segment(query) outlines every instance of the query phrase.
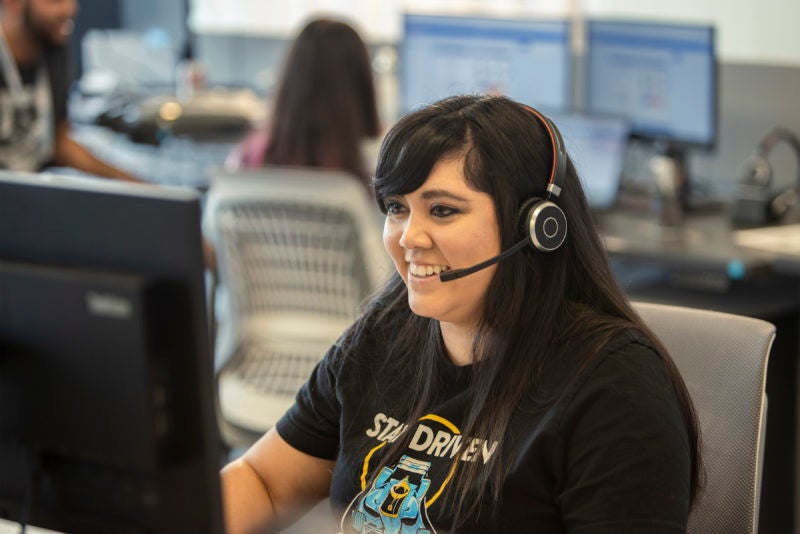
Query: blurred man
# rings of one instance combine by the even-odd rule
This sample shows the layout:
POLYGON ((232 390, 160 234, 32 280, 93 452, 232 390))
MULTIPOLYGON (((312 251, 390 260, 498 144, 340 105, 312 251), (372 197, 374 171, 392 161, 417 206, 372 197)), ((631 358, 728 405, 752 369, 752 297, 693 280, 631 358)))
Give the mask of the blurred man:
POLYGON ((0 0, 0 168, 24 171, 38 171, 47 165, 69 166, 90 174, 128 181, 139 181, 127 173, 100 161, 70 137, 70 130, 67 120, 67 100, 69 84, 69 65, 67 49, 78 5, 76 0, 0 0))

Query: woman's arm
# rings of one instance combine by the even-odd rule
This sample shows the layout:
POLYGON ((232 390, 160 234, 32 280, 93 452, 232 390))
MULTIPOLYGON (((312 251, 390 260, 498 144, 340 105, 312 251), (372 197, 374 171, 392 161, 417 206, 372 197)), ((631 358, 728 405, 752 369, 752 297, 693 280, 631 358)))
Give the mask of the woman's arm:
POLYGON ((310 456, 294 448, 281 438, 273 427, 240 458, 224 467, 221 474, 226 530, 228 534, 271 531, 294 521, 320 500, 328 496, 332 472, 335 462, 310 456))

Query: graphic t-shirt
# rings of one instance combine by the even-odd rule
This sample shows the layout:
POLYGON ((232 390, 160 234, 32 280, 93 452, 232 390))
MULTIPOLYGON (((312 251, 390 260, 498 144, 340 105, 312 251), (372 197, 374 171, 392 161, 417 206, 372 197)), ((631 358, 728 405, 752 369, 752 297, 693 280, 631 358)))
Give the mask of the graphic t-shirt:
POLYGON ((16 66, 22 90, 16 90, 10 78, 14 75, 6 70, 11 67, 4 64, 0 72, 0 168, 33 172, 38 171, 51 161, 54 151, 56 124, 67 117, 68 59, 66 48, 49 50, 37 63, 16 66))
POLYGON ((675 394, 661 357, 639 336, 631 331, 609 345, 603 354, 590 360, 576 377, 581 355, 566 355, 548 377, 552 402, 543 404, 531 395, 519 405, 502 440, 496 441, 462 434, 465 405, 470 394, 468 369, 442 361, 448 384, 422 417, 412 424, 406 424, 413 402, 405 390, 413 370, 404 375, 396 365, 387 365, 381 344, 369 339, 350 349, 331 348, 298 395, 295 404, 277 424, 277 431, 290 445, 310 455, 336 461, 331 487, 331 503, 342 533, 385 534, 420 534, 448 532, 453 518, 442 503, 451 484, 454 461, 488 466, 497 454, 510 455, 512 462, 495 509, 476 502, 482 513, 457 531, 461 533, 577 532, 584 533, 685 533, 689 505, 690 461, 688 437, 675 394), (400 436, 411 437, 399 460, 376 473, 385 450, 400 436))

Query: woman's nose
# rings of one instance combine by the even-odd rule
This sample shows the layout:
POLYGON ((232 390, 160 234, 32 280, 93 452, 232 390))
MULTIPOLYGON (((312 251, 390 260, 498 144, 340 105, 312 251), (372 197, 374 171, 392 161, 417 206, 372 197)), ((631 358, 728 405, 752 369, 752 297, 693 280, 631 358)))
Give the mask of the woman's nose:
POLYGON ((432 240, 424 223, 419 217, 412 215, 406 219, 399 242, 402 247, 406 249, 425 248, 430 248, 432 245, 432 240))

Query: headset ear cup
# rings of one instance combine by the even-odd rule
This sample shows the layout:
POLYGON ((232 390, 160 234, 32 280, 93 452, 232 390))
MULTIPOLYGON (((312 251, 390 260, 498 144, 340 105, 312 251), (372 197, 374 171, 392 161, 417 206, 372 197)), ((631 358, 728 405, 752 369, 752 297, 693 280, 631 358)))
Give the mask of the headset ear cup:
POLYGON ((567 231, 567 220, 563 210, 553 202, 539 198, 532 198, 523 203, 519 213, 519 223, 522 234, 530 238, 535 248, 542 252, 550 252, 559 248, 566 239, 567 231))
POLYGON ((771 166, 764 154, 757 153, 750 156, 745 163, 742 178, 740 184, 766 188, 771 185, 772 177, 772 171, 771 166))

